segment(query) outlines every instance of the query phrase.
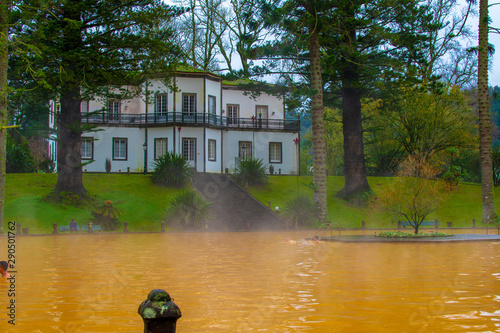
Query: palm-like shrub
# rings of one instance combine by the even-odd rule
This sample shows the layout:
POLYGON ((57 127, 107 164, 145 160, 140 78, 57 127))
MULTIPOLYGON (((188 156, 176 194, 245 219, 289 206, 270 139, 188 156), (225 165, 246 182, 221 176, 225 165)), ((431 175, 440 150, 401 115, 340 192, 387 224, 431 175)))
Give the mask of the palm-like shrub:
POLYGON ((238 184, 245 185, 245 184, 254 185, 267 184, 268 178, 267 171, 262 159, 257 159, 253 157, 241 160, 239 164, 236 167, 233 177, 238 184))
POLYGON ((165 186, 183 186, 186 182, 190 175, 190 169, 189 164, 185 158, 181 155, 168 152, 159 158, 154 164, 154 172, 152 178, 153 183, 165 186))
POLYGON ((118 219, 122 214, 121 210, 113 206, 112 201, 108 200, 104 202, 104 204, 96 207, 91 213, 94 218, 94 224, 101 226, 102 230, 108 231, 115 230, 120 226, 118 219))
POLYGON ((291 199, 286 202, 284 210, 284 216, 290 221, 295 224, 296 227, 300 225, 309 225, 313 223, 317 218, 318 206, 311 197, 301 193, 298 194, 298 195, 291 199))
POLYGON ((198 193, 193 190, 185 190, 180 193, 171 200, 168 209, 167 208, 166 221, 170 224, 176 224, 181 226, 199 228, 203 226, 203 222, 210 217, 210 208, 211 204, 200 196, 198 193))

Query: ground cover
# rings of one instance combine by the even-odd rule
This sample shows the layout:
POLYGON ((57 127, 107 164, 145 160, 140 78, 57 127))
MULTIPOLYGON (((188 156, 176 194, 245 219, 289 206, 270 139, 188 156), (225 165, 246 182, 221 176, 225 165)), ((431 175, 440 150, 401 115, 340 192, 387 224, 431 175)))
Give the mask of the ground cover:
MULTIPOLYGON (((100 202, 111 200, 115 206, 119 207, 124 213, 120 220, 122 222, 128 222, 130 231, 158 231, 170 199, 182 190, 178 188, 169 188, 155 185, 151 183, 150 175, 145 176, 137 174, 84 174, 83 181, 86 189, 92 194, 96 195, 96 199, 100 202)), ((89 209, 64 206, 56 206, 41 199, 50 192, 57 182, 57 174, 6 174, 6 188, 4 221, 16 221, 21 223, 23 227, 28 227, 31 233, 51 233, 53 224, 68 225, 71 219, 75 218, 78 224, 87 224, 92 217, 89 209)))
POLYGON ((375 237, 390 238, 407 238, 438 237, 451 237, 454 235, 452 234, 431 231, 425 232, 419 232, 418 234, 396 231, 398 232, 390 231, 383 231, 385 232, 380 232, 375 234, 375 237))
MULTIPOLYGON (((84 185, 89 192, 96 195, 99 201, 110 200, 125 213, 119 220, 129 222, 129 231, 158 231, 169 202, 182 189, 162 187, 152 184, 150 175, 134 174, 84 174, 84 185)), ((19 221, 25 227, 30 228, 30 233, 51 233, 53 223, 67 226, 73 217, 80 224, 88 223, 91 217, 89 209, 53 205, 40 199, 50 192, 57 182, 57 174, 6 174, 5 214, 4 221, 19 221)), ((398 225, 388 216, 371 208, 361 208, 355 204, 340 199, 334 196, 344 185, 344 178, 331 176, 328 180, 328 196, 329 218, 332 223, 337 223, 344 228, 360 228, 363 219, 367 228, 394 228, 398 225)), ((446 226, 446 222, 452 222, 452 227, 471 227, 474 218, 478 227, 485 227, 480 221, 482 208, 480 184, 461 184, 434 213, 425 220, 439 219, 442 227, 446 226)), ((312 195, 312 176, 271 176, 269 184, 262 186, 249 186, 249 192, 265 205, 270 201, 273 209, 277 206, 283 209, 286 202, 299 192, 312 195)), ((369 177, 370 186, 375 194, 380 193, 385 186, 390 186, 394 178, 376 177, 369 177)), ((497 210, 500 205, 497 199, 497 210)))
MULTIPOLYGON (((329 176, 327 180, 328 190, 328 218, 333 223, 337 223, 344 228, 360 228, 364 219, 367 228, 397 228, 397 223, 390 216, 371 207, 360 207, 354 203, 339 199, 334 195, 344 187, 344 177, 329 176)), ((428 216, 425 220, 432 220, 439 219, 441 227, 446 227, 447 222, 452 222, 452 227, 465 228, 472 228, 472 220, 476 219, 476 227, 485 227, 480 221, 482 214, 481 189, 480 184, 462 183, 453 191, 439 207, 437 211, 428 216)), ((251 186, 248 191, 264 204, 271 200, 271 206, 283 207, 286 201, 293 197, 297 192, 301 191, 312 196, 313 191, 311 185, 313 176, 275 176, 270 178, 269 184, 264 186, 251 186)), ((381 193, 385 187, 390 186, 395 178, 389 177, 368 177, 369 183, 374 194, 381 193)), ((496 206, 499 211, 500 203, 497 199, 496 206)), ((498 198, 499 188, 495 188, 498 198)))

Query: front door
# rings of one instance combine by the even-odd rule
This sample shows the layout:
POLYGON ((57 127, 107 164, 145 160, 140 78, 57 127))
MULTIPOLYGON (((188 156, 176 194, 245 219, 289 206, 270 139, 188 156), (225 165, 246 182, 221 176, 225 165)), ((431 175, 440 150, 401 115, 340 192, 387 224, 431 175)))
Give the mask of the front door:
POLYGON ((183 156, 188 162, 190 166, 195 168, 196 170, 196 138, 183 138, 183 148, 182 152, 183 156))

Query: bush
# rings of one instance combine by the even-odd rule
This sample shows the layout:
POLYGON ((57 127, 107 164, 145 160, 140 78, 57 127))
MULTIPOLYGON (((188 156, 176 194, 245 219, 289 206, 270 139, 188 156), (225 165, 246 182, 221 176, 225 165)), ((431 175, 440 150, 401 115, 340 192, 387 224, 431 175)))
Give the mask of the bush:
POLYGON ((177 224, 185 227, 202 228, 205 220, 209 218, 210 214, 210 208, 211 204, 200 196, 198 193, 193 190, 187 190, 183 191, 172 199, 167 210, 166 219, 170 224, 177 224))
POLYGON ((409 238, 430 237, 451 237, 454 235, 452 234, 445 234, 447 233, 429 231, 426 233, 420 233, 416 234, 412 233, 400 232, 401 231, 395 232, 390 231, 388 232, 381 232, 375 235, 376 237, 389 238, 409 238))
POLYGON ((120 225, 118 219, 122 214, 118 208, 114 207, 112 201, 108 200, 104 202, 104 204, 95 208, 91 213, 94 218, 94 224, 101 226, 102 230, 107 231, 117 230, 120 225))
POLYGON ((246 185, 244 184, 253 185, 259 185, 268 183, 268 176, 266 172, 267 171, 262 159, 257 159, 252 157, 250 158, 241 160, 237 166, 233 175, 234 180, 241 185, 246 185))
POLYGON ((19 144, 14 140, 8 136, 6 146, 6 153, 7 157, 6 162, 6 173, 30 173, 35 172, 35 167, 32 156, 31 157, 29 146, 27 142, 19 144))
POLYGON ((290 200, 286 202, 284 210, 284 216, 292 222, 294 222, 297 228, 300 225, 309 225, 316 221, 317 217, 318 206, 312 198, 302 193, 300 193, 290 200))
POLYGON ((110 173, 112 168, 111 162, 110 158, 106 158, 105 163, 105 169, 107 173, 110 173))
POLYGON ((166 186, 176 186, 180 187, 184 185, 189 177, 191 173, 189 164, 185 158, 180 155, 169 152, 159 158, 154 164, 154 171, 152 177, 152 181, 156 184, 166 186))

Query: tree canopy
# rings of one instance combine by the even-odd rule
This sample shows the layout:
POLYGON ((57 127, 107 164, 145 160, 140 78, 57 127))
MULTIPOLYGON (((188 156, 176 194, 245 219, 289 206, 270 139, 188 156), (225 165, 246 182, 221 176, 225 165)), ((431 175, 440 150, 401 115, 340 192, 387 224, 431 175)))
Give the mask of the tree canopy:
POLYGON ((81 126, 80 101, 97 96, 116 96, 123 92, 120 88, 127 85, 138 85, 148 75, 159 73, 165 75, 171 72, 178 60, 179 50, 172 42, 174 35, 169 21, 181 12, 160 0, 111 0, 107 1, 91 0, 74 1, 26 0, 18 3, 20 15, 10 34, 11 42, 15 47, 10 57, 16 65, 12 75, 23 76, 26 72, 30 73, 31 79, 54 93, 61 105, 58 121, 58 137, 60 141, 58 156, 58 180, 55 190, 56 194, 67 191, 79 195, 86 195, 82 180, 82 173, 80 149, 80 137, 82 132, 89 129, 81 126))

